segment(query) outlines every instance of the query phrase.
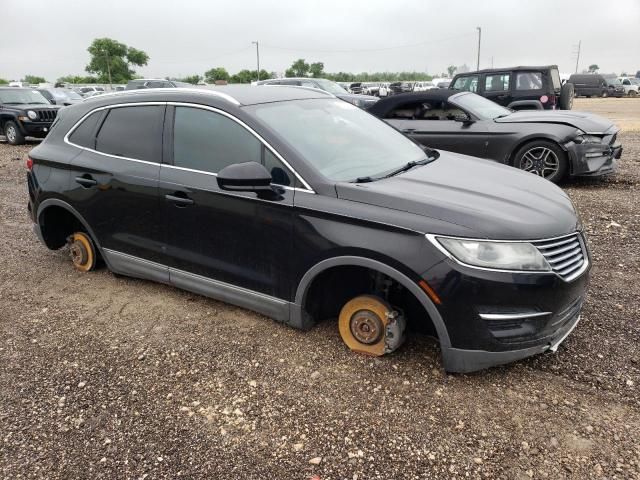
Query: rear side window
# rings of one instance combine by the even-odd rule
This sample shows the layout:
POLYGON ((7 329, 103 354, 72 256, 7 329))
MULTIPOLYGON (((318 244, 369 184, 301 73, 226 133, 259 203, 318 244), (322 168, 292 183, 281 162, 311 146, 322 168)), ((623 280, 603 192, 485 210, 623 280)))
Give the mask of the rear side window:
POLYGON ((98 124, 103 112, 94 112, 85 119, 73 132, 69 137, 69 141, 74 144, 86 148, 95 149, 95 135, 98 124))
POLYGON ((451 88, 457 90, 475 92, 477 91, 478 77, 477 75, 471 75, 473 76, 458 77, 455 81, 451 88))
POLYGON ((485 91, 489 92, 504 91, 509 91, 510 74, 504 73, 498 74, 486 75, 485 80, 485 91))
POLYGON ((558 90, 561 89, 562 84, 560 76, 558 71, 556 68, 552 68, 550 71, 552 81, 554 90, 558 90))
POLYGON ((542 76, 541 72, 518 72, 516 75, 516 90, 538 90, 542 89, 542 76))
POLYGON ((99 131, 96 141, 96 150, 108 154, 134 159, 160 163, 161 157, 162 131, 162 122, 164 111, 164 106, 135 106, 131 107, 119 107, 110 109, 99 131))
POLYGON ((212 173, 216 173, 228 165, 253 161, 261 164, 261 143, 257 138, 236 122, 218 113, 198 108, 184 107, 176 107, 174 125, 174 149, 173 154, 175 166, 203 171, 212 173))

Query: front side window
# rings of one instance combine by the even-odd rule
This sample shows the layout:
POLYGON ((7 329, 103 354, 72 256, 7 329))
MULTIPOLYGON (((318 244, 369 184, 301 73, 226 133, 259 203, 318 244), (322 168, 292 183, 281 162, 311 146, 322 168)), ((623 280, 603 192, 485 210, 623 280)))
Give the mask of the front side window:
POLYGON ((499 105, 496 103, 482 96, 470 93, 461 93, 461 94, 450 97, 449 102, 468 112, 470 112, 477 117, 484 120, 488 120, 509 115, 512 111, 499 105))
POLYGON ((342 100, 326 98, 260 104, 246 108, 293 149, 310 165, 326 178, 332 181, 352 181, 365 176, 377 177, 391 172, 412 161, 419 161, 425 159, 425 153, 418 145, 384 122, 357 107, 342 100))
POLYGON ((174 140, 173 157, 175 166, 208 172, 216 173, 228 165, 253 161, 261 164, 261 142, 241 125, 225 116, 218 113, 203 109, 187 107, 176 107, 174 125, 174 140))
POLYGON ((509 90, 510 74, 493 74, 491 75, 486 75, 485 80, 485 92, 501 92, 509 90))
POLYGON ((110 109, 98 133, 96 141, 96 150, 103 153, 134 159, 159 163, 161 155, 162 131, 162 122, 164 111, 164 106, 135 106, 131 107, 119 107, 110 109))
POLYGON ((453 84, 452 88, 456 90, 476 92, 477 91, 478 77, 477 75, 471 75, 473 76, 458 77, 453 84))
POLYGON ((542 76, 541 72, 518 72, 516 75, 516 90, 541 90, 543 85, 542 76))

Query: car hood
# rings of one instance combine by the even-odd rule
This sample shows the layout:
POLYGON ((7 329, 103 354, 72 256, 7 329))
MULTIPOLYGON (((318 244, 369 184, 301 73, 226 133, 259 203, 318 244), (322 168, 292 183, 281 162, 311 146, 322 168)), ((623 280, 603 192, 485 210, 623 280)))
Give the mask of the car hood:
POLYGON ((532 240, 555 237, 575 232, 580 227, 578 217, 568 196, 557 186, 541 177, 493 162, 454 153, 441 151, 438 159, 431 163, 390 178, 363 184, 341 183, 336 186, 338 196, 343 199, 406 212, 438 220, 437 222, 425 222, 425 226, 434 225, 436 230, 427 230, 423 233, 450 235, 461 227, 469 230, 469 237, 510 240, 532 240), (450 224, 452 228, 447 231, 446 224, 450 224))
POLYGON ((583 112, 576 112, 563 110, 553 111, 523 110, 525 111, 517 111, 504 117, 493 120, 498 123, 555 123, 573 126, 582 130, 587 133, 605 133, 613 127, 615 128, 614 124, 609 120, 603 117, 594 114, 583 112))

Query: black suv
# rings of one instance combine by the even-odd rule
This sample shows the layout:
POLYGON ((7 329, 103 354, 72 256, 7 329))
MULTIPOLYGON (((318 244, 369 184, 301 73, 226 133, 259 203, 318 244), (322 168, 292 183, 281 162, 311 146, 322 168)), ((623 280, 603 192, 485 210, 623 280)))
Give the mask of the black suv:
POLYGON ((470 91, 489 99, 501 105, 514 110, 529 110, 533 109, 546 110, 571 110, 573 103, 574 93, 572 84, 568 83, 562 84, 557 65, 550 66, 524 66, 502 69, 488 69, 456 75, 449 86, 452 90, 470 91))
POLYGON ((8 142, 13 145, 25 144, 25 137, 43 138, 47 135, 60 107, 53 105, 39 92, 33 89, 10 87, 0 88, 0 134, 5 136, 8 142))
POLYGON ((29 208, 37 235, 50 250, 68 245, 75 268, 89 272, 102 260, 112 272, 162 282, 248 308, 304 330, 322 319, 338 318, 339 333, 350 349, 376 356, 391 352, 401 345, 406 327, 426 330, 438 338, 446 371, 471 371, 556 349, 578 322, 587 284, 590 261, 581 224, 568 196, 549 181, 509 167, 448 152, 423 148, 370 114, 327 93, 313 89, 229 86, 219 90, 150 90, 102 95, 62 110, 50 135, 28 155, 29 208))

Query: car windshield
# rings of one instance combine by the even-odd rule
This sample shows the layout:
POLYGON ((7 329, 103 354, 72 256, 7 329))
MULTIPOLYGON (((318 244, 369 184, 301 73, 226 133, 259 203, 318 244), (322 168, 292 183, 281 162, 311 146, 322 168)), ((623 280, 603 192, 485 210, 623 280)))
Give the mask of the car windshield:
POLYGON ((473 114, 481 119, 486 120, 494 119, 498 117, 509 115, 512 111, 497 104, 492 101, 473 93, 463 93, 449 98, 449 102, 450 102, 473 114))
POLYGON ((72 91, 65 91, 66 95, 71 99, 76 100, 81 100, 84 98, 76 92, 72 91))
POLYGON ((615 78, 608 78, 606 80, 609 85, 621 85, 622 83, 619 79, 615 78))
POLYGON ((16 89, 12 90, 7 89, 5 90, 0 90, 0 103, 9 104, 48 104, 50 103, 40 92, 33 90, 16 89))
POLYGON ((69 96, 67 92, 63 90, 53 89, 54 90, 50 90, 50 93, 57 99, 65 100, 69 98, 69 96))
POLYGON ((425 152, 416 144, 385 123, 353 105, 342 100, 332 99, 313 99, 308 100, 268 103, 248 107, 262 121, 325 177, 332 181, 353 181, 358 178, 369 177, 373 178, 383 176, 409 163, 425 159, 425 152))
POLYGON ((313 80, 321 87, 321 89, 333 94, 339 95, 347 93, 346 90, 336 83, 328 80, 318 79, 313 80))

